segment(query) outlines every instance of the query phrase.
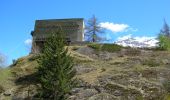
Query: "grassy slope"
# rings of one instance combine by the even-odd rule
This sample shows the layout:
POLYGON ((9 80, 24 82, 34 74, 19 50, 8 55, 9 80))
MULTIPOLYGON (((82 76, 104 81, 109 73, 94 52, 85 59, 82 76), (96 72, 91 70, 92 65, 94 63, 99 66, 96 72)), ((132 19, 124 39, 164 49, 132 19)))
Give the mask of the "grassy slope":
MULTIPOLYGON (((1 91, 12 89, 14 86, 14 84, 12 80, 13 78, 12 79, 11 69, 9 68, 2 68, 4 69, 0 69, 0 87, 1 87, 0 91, 3 92, 1 91)), ((0 99, 5 100, 11 100, 11 97, 7 97, 3 98, 0 96, 0 99)))
MULTIPOLYGON (((170 71, 169 65, 167 64, 170 59, 170 53, 168 52, 155 51, 150 53, 145 53, 142 55, 137 55, 133 56, 128 54, 123 56, 117 55, 111 56, 111 59, 107 60, 100 59, 100 57, 92 57, 91 54, 87 55, 82 54, 77 52, 78 49, 83 47, 76 46, 73 47, 69 47, 70 54, 75 58, 75 62, 77 65, 81 65, 85 67, 87 66, 96 69, 87 73, 83 73, 76 76, 76 77, 81 79, 86 82, 93 85, 98 84, 99 84, 99 78, 103 77, 105 77, 101 79, 107 79, 108 76, 112 78, 112 80, 110 84, 119 86, 124 88, 128 90, 129 89, 134 89, 137 91, 141 91, 142 93, 141 87, 139 87, 137 83, 139 82, 141 84, 145 84, 145 83, 153 85, 153 87, 157 86, 161 86, 160 80, 160 76, 162 78, 168 79, 168 71, 170 71), (136 82, 137 85, 133 84, 128 84, 129 80, 133 82, 136 82), (135 74, 138 74, 142 76, 136 78, 135 74), (155 62, 159 62, 161 64, 155 64, 155 62), (162 76, 157 73, 162 73, 163 75, 162 76), (154 60, 155 61, 150 61, 150 59, 154 60), (141 63, 136 63, 139 61, 141 63)), ((16 93, 20 93, 28 87, 23 85, 25 84, 14 84, 14 80, 13 82, 9 81, 9 79, 16 79, 20 77, 34 73, 36 71, 37 63, 35 60, 37 58, 33 55, 30 55, 19 59, 18 60, 15 65, 11 66, 13 67, 9 69, 0 70, 0 84, 4 87, 15 87, 15 91, 16 93)), ((153 90, 145 90, 149 92, 153 90)), ((151 89, 148 86, 147 89, 151 89)), ((155 94, 157 93, 156 91, 155 94)))
MULTIPOLYGON (((21 91, 18 89, 22 89, 23 86, 27 88, 27 87, 23 85, 25 84, 17 84, 16 82, 19 77, 23 77, 23 76, 31 74, 35 72, 35 67, 37 66, 37 62, 35 60, 31 60, 35 58, 34 57, 33 55, 28 55, 30 56, 23 57, 18 59, 16 63, 15 64, 10 66, 9 68, 0 69, 0 84, 5 90, 6 91, 8 92, 6 93, 12 93, 12 95, 13 95, 19 91, 21 91)), ((11 100, 11 96, 2 96, 4 95, 0 96, 0 100, 2 99, 3 100, 11 100)), ((24 89, 23 90, 24 92, 24 89)))
POLYGON ((12 84, 10 82, 11 76, 11 72, 9 68, 3 68, 5 69, 0 69, 0 85, 4 88, 9 88, 9 84, 12 84))
MULTIPOLYGON (((90 84, 94 85, 100 83, 98 82, 98 78, 103 77, 103 79, 107 78, 106 75, 114 79, 111 82, 111 84, 116 84, 114 85, 120 86, 128 90, 135 89, 135 91, 140 91, 141 93, 153 95, 164 95, 164 92, 157 92, 159 91, 157 87, 161 88, 162 90, 162 85, 163 81, 161 79, 169 80, 170 79, 169 75, 170 69, 169 67, 170 63, 168 63, 170 60, 170 52, 162 51, 153 51, 143 52, 142 54, 138 54, 138 50, 128 50, 128 52, 123 56, 114 56, 109 60, 94 59, 91 61, 87 62, 85 59, 84 61, 81 60, 77 62, 84 62, 83 63, 83 65, 93 67, 97 69, 88 73, 84 73, 76 76, 81 79, 90 84), (146 85, 148 85, 145 89, 141 89, 146 85), (129 83, 132 82, 136 83, 137 86, 134 84, 129 83), (163 74, 165 75, 159 75, 161 74, 159 73, 163 74), (138 76, 135 75, 137 74, 138 76)), ((165 98, 167 98, 167 100, 169 100, 169 96, 166 95, 165 98)), ((144 99, 148 99, 150 98, 146 98, 144 99)))

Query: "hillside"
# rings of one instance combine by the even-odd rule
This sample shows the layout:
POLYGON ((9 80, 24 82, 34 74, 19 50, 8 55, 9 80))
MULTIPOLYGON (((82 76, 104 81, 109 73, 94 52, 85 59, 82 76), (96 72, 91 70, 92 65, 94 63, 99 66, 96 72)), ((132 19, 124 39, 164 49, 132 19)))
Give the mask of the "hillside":
MULTIPOLYGON (((170 52, 164 51, 151 50, 141 49, 125 48, 113 49, 115 50, 109 49, 101 48, 101 46, 96 46, 69 46, 69 50, 75 62, 75 67, 77 71, 77 75, 76 76, 79 81, 79 86, 73 89, 69 97, 69 100, 170 100, 170 96, 168 94, 170 91, 170 52)), ((0 100, 10 100, 12 99, 17 100, 22 100, 25 98, 33 96, 36 92, 36 85, 38 86, 36 79, 36 69, 37 65, 38 65, 36 61, 37 57, 36 55, 28 55, 17 60, 14 64, 9 67, 11 68, 1 70, 0 74, 6 73, 2 76, 0 76, 0 100)))

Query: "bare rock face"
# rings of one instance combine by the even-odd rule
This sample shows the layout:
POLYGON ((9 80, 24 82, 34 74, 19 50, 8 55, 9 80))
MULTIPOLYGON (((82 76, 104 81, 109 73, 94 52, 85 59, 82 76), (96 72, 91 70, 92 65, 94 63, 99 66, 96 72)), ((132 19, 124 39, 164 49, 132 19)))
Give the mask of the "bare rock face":
POLYGON ((97 52, 93 49, 89 47, 82 47, 77 50, 75 51, 81 54, 86 55, 94 59, 107 60, 111 60, 114 55, 115 57, 116 53, 111 53, 103 51, 102 53, 102 51, 98 52, 100 51, 97 52))
POLYGON ((77 50, 75 51, 81 54, 86 55, 93 58, 94 57, 95 58, 96 57, 94 49, 93 49, 89 47, 82 47, 77 50))
POLYGON ((121 99, 122 100, 124 99, 122 98, 126 98, 128 100, 135 100, 139 98, 142 98, 142 95, 140 91, 136 89, 130 88, 125 87, 118 84, 107 84, 106 83, 105 88, 107 91, 107 93, 111 94, 121 99))
POLYGON ((119 99, 114 96, 107 93, 101 93, 96 95, 95 95, 89 98, 88 100, 117 100, 119 99))
POLYGON ((78 75, 91 72, 92 71, 96 70, 97 69, 91 66, 77 65, 74 67, 76 69, 77 75, 78 75))
POLYGON ((17 87, 15 91, 13 91, 13 95, 11 96, 12 98, 12 100, 37 100, 33 97, 38 93, 37 91, 37 87, 33 85, 28 85, 30 86, 21 87, 17 87))
POLYGON ((77 96, 79 100, 81 99, 90 97, 98 93, 95 89, 86 89, 81 91, 79 91, 81 92, 76 95, 77 96))
POLYGON ((88 89, 84 88, 76 88, 72 90, 72 95, 68 97, 68 100, 85 100, 90 97, 94 95, 98 94, 98 91, 93 88, 86 88, 88 89))
POLYGON ((11 96, 12 94, 12 90, 8 90, 4 92, 3 95, 6 96, 11 96))
POLYGON ((98 54, 98 58, 102 60, 111 60, 114 54, 115 53, 103 52, 99 52, 98 54))
POLYGON ((162 63, 166 65, 170 65, 170 63, 168 59, 164 59, 163 58, 162 63))

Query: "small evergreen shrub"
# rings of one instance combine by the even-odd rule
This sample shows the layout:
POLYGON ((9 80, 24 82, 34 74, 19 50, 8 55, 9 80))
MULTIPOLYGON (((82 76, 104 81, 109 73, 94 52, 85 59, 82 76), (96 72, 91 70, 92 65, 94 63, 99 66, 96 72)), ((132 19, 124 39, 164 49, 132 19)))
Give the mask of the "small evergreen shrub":
POLYGON ((74 62, 73 64, 73 59, 70 55, 68 51, 68 48, 65 48, 65 39, 62 31, 59 31, 54 34, 49 38, 47 40, 45 44, 44 45, 44 49, 39 58, 38 61, 39 66, 38 67, 38 72, 37 72, 39 76, 38 79, 41 85, 39 97, 43 98, 45 100, 66 100, 67 96, 73 87, 76 85, 74 77, 76 73, 76 71, 77 70, 73 69, 74 62))

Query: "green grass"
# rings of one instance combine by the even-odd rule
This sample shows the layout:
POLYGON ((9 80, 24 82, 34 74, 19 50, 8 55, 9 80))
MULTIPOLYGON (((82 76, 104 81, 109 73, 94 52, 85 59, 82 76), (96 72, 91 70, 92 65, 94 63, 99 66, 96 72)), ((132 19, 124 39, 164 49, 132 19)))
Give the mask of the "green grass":
POLYGON ((96 51, 100 51, 101 50, 101 46, 103 45, 96 43, 91 43, 87 45, 87 46, 92 48, 96 50, 96 51))
POLYGON ((148 67, 153 67, 160 66, 160 63, 158 62, 154 59, 147 59, 149 60, 144 60, 142 64, 145 65, 150 66, 148 67))
POLYGON ((7 79, 11 74, 10 69, 8 68, 3 68, 5 69, 0 69, 0 83, 4 83, 2 82, 7 79))
POLYGON ((161 33, 158 37, 159 43, 159 49, 161 50, 165 50, 170 51, 170 38, 162 34, 161 33))
POLYGON ((11 77, 11 72, 9 68, 2 68, 4 69, 0 69, 0 86, 4 88, 6 88, 9 82, 9 78, 11 77))
POLYGON ((164 98, 164 100, 170 100, 170 94, 166 94, 164 98))
POLYGON ((103 46, 101 48, 102 51, 114 52, 119 51, 122 49, 122 46, 115 44, 103 44, 103 46))

